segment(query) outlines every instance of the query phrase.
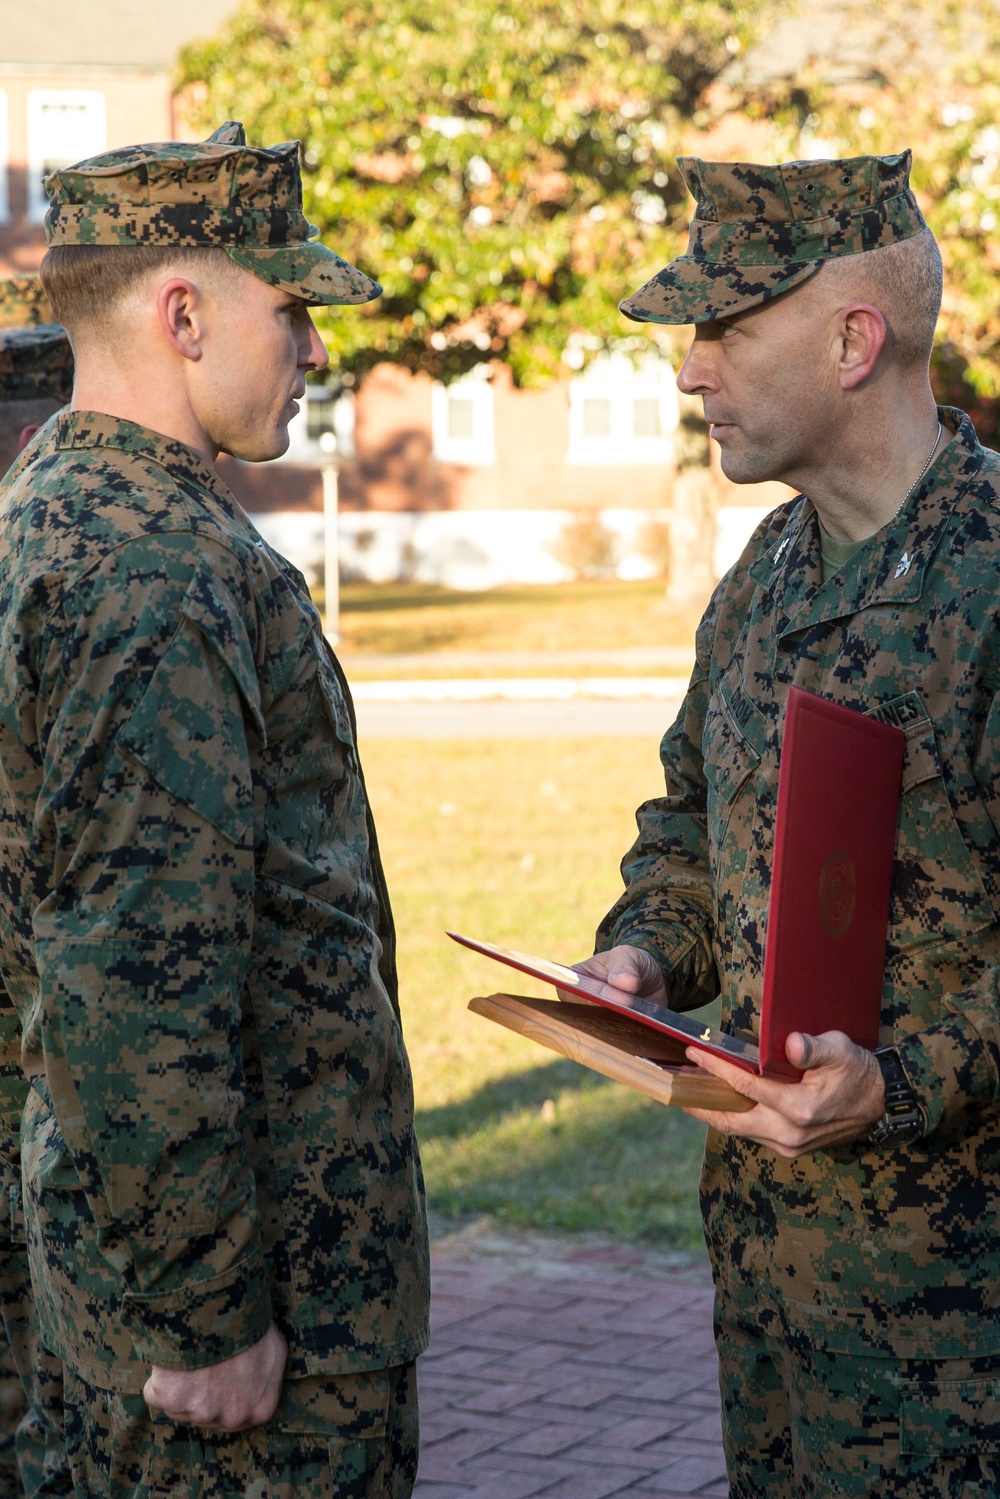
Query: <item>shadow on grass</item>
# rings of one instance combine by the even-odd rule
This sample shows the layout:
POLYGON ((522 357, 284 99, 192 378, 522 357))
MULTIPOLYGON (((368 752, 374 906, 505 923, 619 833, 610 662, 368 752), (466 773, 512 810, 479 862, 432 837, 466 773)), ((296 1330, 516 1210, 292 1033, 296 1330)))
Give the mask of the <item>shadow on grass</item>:
POLYGON ((417 1108, 416 1121, 419 1138, 424 1141, 454 1138, 484 1127, 527 1109, 539 1109, 546 1100, 560 1093, 603 1090, 613 1085, 598 1075, 586 1071, 569 1060, 551 1062, 511 1076, 495 1079, 483 1084, 469 1097, 458 1103, 426 1109, 417 1108))
POLYGON ((423 1110, 417 1117, 417 1131, 424 1162, 429 1207, 450 1218, 487 1213, 504 1223, 574 1232, 598 1232, 625 1241, 688 1251, 701 1245, 697 1191, 705 1129, 676 1109, 663 1107, 567 1061, 555 1061, 520 1074, 487 1082, 461 1103, 423 1110))

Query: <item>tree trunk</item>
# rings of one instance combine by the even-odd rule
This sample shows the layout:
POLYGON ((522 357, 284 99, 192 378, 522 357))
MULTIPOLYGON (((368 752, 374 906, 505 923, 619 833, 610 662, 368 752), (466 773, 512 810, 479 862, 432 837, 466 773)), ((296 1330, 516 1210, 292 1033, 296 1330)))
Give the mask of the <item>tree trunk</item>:
POLYGON ((708 463, 703 467, 690 467, 679 471, 675 482, 670 520, 671 558, 669 578, 665 599, 668 609, 682 611, 705 607, 716 581, 712 560, 715 537, 716 487, 708 463))

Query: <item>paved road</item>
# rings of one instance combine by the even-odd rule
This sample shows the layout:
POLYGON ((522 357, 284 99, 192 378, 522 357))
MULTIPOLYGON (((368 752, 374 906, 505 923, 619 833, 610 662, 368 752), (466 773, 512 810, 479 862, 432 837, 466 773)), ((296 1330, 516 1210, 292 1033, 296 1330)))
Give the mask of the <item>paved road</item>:
POLYGON ((392 703, 360 702, 356 704, 360 739, 381 737, 450 738, 480 737, 485 738, 616 735, 649 737, 656 744, 677 713, 680 700, 650 700, 618 701, 571 699, 557 702, 516 701, 392 703))
POLYGON ((728 1494, 721 1448, 716 1363, 711 1331, 712 1291, 706 1264, 683 1257, 658 1256, 623 1247, 562 1241, 555 1250, 541 1235, 471 1247, 461 1239, 436 1245, 432 1257, 434 1287, 432 1347, 419 1363, 423 1442, 415 1499, 604 1499, 616 1495, 694 1499, 720 1499, 728 1494))

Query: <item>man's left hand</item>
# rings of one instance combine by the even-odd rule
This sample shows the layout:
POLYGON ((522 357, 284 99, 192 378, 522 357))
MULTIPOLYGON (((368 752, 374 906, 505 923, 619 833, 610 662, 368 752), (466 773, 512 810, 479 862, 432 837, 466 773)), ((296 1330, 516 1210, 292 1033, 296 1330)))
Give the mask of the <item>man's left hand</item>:
POLYGON ((223 1361, 191 1370, 180 1370, 153 1366, 142 1393, 150 1410, 162 1412, 170 1421, 216 1431, 231 1432, 248 1430, 267 1423, 275 1413, 280 1399, 288 1349, 285 1338, 273 1322, 267 1333, 256 1343, 223 1361))
POLYGON ((787 1082, 755 1076, 713 1054, 693 1048, 686 1051, 689 1062, 731 1084, 735 1091, 755 1101, 756 1107, 743 1113, 690 1109, 684 1111, 720 1132, 750 1138, 788 1159, 832 1145, 848 1142, 866 1135, 885 1110, 885 1093, 882 1072, 873 1054, 856 1045, 844 1033, 833 1031, 814 1036, 792 1032, 785 1045, 788 1062, 805 1073, 800 1082, 787 1082))

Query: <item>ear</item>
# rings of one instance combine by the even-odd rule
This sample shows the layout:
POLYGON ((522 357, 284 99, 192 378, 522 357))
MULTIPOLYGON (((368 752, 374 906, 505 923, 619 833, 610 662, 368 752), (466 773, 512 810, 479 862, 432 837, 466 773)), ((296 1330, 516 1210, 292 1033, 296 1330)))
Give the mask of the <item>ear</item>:
POLYGON ((19 432, 17 438, 17 452, 19 453, 23 451, 40 427, 39 423, 25 425, 19 432))
POLYGON ((192 281, 179 277, 174 277, 164 282, 157 291, 156 306, 160 329, 168 344, 183 358, 197 362, 203 355, 204 321, 203 317, 204 295, 192 281))
POLYGON ((872 375, 888 336, 888 328, 884 315, 874 306, 867 304, 853 304, 840 312, 840 344, 838 364, 839 383, 843 390, 854 390, 872 375))

